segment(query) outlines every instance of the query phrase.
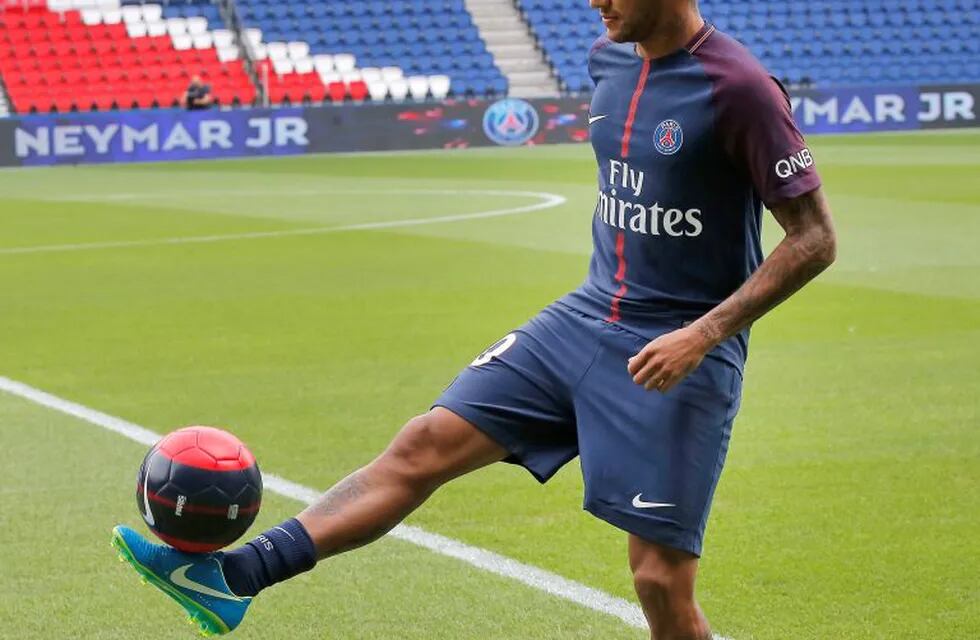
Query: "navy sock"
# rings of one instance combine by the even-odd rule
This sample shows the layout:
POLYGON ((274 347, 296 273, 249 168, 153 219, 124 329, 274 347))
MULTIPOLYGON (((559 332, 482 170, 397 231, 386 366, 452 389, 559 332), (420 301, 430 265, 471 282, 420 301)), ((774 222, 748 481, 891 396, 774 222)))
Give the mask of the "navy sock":
POLYGON ((228 585, 232 592, 239 596, 254 596, 263 589, 312 569, 318 561, 315 546, 306 529, 295 519, 290 519, 258 536, 241 547, 224 555, 223 570, 228 585))

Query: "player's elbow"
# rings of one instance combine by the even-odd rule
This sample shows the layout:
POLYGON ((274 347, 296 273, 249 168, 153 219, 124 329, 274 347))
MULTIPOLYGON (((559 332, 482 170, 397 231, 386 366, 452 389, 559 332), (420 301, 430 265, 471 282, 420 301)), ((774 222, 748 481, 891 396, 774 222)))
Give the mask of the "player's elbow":
POLYGON ((831 223, 821 229, 819 233, 819 237, 816 243, 816 250, 813 257, 813 261, 822 271, 828 268, 836 261, 837 255, 837 234, 831 223))
POLYGON ((837 237, 832 218, 829 211, 824 210, 822 214, 812 219, 803 228, 804 240, 802 244, 803 252, 806 257, 806 261, 813 271, 819 273, 830 267, 837 259, 837 237))

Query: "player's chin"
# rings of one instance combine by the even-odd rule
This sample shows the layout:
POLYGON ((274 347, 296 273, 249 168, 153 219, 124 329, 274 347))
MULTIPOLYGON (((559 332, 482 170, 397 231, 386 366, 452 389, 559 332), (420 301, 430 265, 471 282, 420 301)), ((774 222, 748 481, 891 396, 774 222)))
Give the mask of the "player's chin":
POLYGON ((631 42, 630 34, 625 30, 620 22, 617 21, 606 25, 606 37, 613 42, 620 43, 631 42))

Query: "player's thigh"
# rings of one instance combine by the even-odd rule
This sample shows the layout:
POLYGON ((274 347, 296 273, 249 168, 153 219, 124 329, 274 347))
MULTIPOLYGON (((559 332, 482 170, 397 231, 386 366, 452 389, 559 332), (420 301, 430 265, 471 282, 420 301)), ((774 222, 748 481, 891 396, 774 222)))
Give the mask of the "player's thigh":
POLYGON ((576 405, 583 475, 586 487, 584 507, 595 515, 646 540, 700 556, 703 536, 710 505, 727 453, 732 424, 740 403, 741 373, 729 363, 708 357, 692 374, 666 394, 647 390, 631 381, 625 361, 645 344, 647 340, 620 330, 611 330, 595 363, 576 398, 576 405))
POLYGON ((522 327, 492 345, 461 372, 433 405, 450 411, 478 428, 508 452, 507 461, 526 467, 539 481, 545 481, 578 453, 571 388, 582 377, 598 348, 597 332, 598 322, 555 305, 546 309, 522 327))
POLYGON ((503 447, 462 417, 442 407, 435 407, 426 413, 412 419, 404 425, 379 459, 379 463, 402 475, 430 479, 436 482, 443 482, 504 459, 509 454, 503 447))

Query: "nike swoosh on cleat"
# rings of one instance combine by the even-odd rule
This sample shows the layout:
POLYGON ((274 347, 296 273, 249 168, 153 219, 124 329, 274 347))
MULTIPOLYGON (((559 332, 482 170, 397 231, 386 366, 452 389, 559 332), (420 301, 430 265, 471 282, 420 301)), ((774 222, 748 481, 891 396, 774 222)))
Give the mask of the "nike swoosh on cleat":
POLYGON ((664 503, 646 502, 641 499, 642 493, 635 495, 632 501, 632 506, 638 509, 649 509, 673 507, 677 505, 670 503, 664 503))
POLYGON ((604 115, 592 116, 590 114, 588 122, 590 126, 595 123, 608 117, 608 115, 604 115))
POLYGON ((176 585, 181 587, 204 595, 237 602, 241 602, 242 598, 218 591, 207 586, 194 581, 187 577, 186 572, 194 565, 188 564, 175 569, 169 576, 170 581, 176 585))
POLYGON ((144 518, 148 525, 152 527, 155 526, 155 519, 152 513, 148 497, 148 485, 147 478, 143 478, 144 489, 143 493, 144 505, 144 518))

